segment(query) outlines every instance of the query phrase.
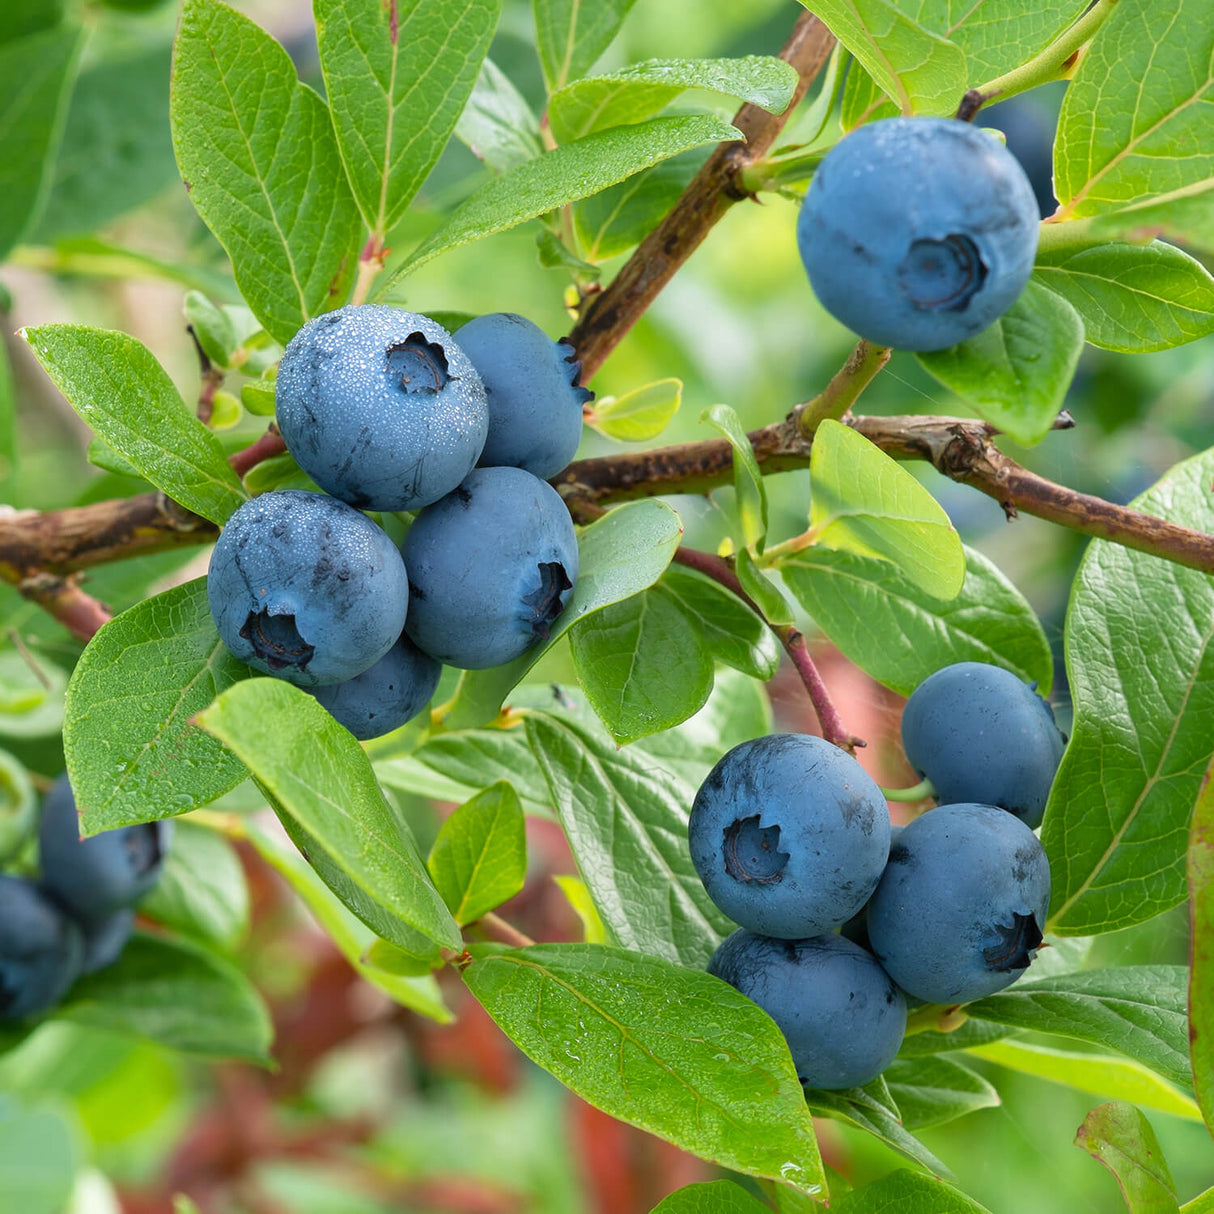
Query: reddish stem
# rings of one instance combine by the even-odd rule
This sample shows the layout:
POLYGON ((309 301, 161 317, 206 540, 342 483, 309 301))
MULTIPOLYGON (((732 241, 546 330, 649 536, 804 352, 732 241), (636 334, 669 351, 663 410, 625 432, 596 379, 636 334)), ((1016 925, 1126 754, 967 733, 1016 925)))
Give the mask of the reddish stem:
POLYGON ((241 478, 253 467, 263 461, 286 452, 286 445, 281 435, 273 425, 263 435, 248 447, 229 456, 229 463, 241 478))

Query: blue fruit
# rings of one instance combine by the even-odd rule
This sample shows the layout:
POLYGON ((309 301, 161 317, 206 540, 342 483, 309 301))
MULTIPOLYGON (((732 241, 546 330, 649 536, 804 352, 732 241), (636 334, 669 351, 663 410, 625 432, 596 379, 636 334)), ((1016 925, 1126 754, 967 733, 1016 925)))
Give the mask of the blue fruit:
POLYGON ((397 729, 418 714, 428 703, 437 685, 442 665, 420 650, 403 634, 387 654, 362 674, 344 682, 311 689, 311 693, 334 718, 360 740, 376 738, 397 729))
POLYGON ((801 1082, 809 1088, 834 1090, 860 1086, 874 1079, 894 1060, 903 1039, 907 1015, 904 997, 872 955, 854 943, 832 934, 797 940, 774 939, 738 929, 720 945, 709 964, 709 970, 758 1004, 776 1023, 786 1039, 801 1082))
POLYGON ((594 394, 576 383, 581 368, 572 345, 554 341, 530 321, 516 314, 497 313, 479 316, 456 331, 455 338, 480 375, 488 396, 489 434, 478 463, 481 467, 514 466, 547 480, 565 468, 575 455, 582 433, 582 407, 594 394))
POLYGON ((276 417, 284 439, 297 463, 321 488, 355 506, 384 511, 418 510, 454 489, 475 465, 489 429, 485 391, 474 368, 446 330, 425 316, 385 306, 352 305, 315 317, 296 334, 285 348, 276 383, 276 417))
POLYGON ((1031 687, 1003 668, 974 662, 952 664, 932 674, 911 694, 903 713, 901 728, 904 751, 914 770, 931 781, 942 803, 974 802, 1002 807, 1034 827, 1039 824, 1066 744, 1048 704, 1031 687))
POLYGON ((893 979, 905 992, 927 1001, 947 1004, 968 1002, 1007 987, 1027 969, 1040 945, 1049 902, 1051 872, 1041 843, 1023 822, 998 808, 979 804, 952 804, 934 808, 907 826, 890 852, 889 863, 868 906, 867 925, 871 949, 893 979))
POLYGON ((212 554, 207 581, 208 602, 221 638, 233 655, 259 670, 304 686, 337 683, 357 676, 383 657, 401 634, 409 602, 408 581, 400 553, 382 529, 352 507, 325 495, 298 490, 269 491, 242 505, 226 523, 212 554))
POLYGON ((45 798, 39 832, 39 850, 43 889, 65 910, 89 926, 135 904, 154 885, 159 876, 172 835, 173 823, 167 820, 123 827, 81 839, 76 803, 66 773, 58 778, 45 798))
POLYGON ((817 169, 800 214, 797 231, 800 252, 817 298, 832 315, 871 343, 926 352, 949 347, 986 329, 1012 305, 1025 285, 1033 267, 1038 235, 1038 209, 1032 188, 1018 162, 998 140, 965 122, 942 118, 891 118, 863 125, 834 146, 817 169))
POLYGON ((836 929, 861 910, 879 880, 888 855, 890 824, 887 806, 879 788, 854 759, 819 737, 784 733, 762 737, 733 748, 714 766, 695 796, 689 820, 689 838, 692 861, 711 899, 731 919, 757 934, 800 940, 836 929))
POLYGON ((1026 96, 1017 96, 998 104, 983 108, 978 120, 982 125, 996 128, 1005 134, 1007 148, 1022 166, 1033 190, 1041 217, 1052 215, 1059 205, 1053 191, 1053 144, 1056 122, 1056 110, 1053 121, 1045 109, 1026 96))
POLYGON ((445 664, 466 669, 486 668, 510 661, 549 635, 550 626, 565 606, 578 573, 578 549, 572 523, 559 494, 545 482, 518 468, 475 469, 452 494, 420 513, 401 546, 410 579, 411 607, 405 630, 419 648, 445 664))
POLYGON ((84 932, 84 950, 81 973, 88 974, 111 965, 119 958, 133 930, 136 912, 132 909, 124 909, 115 912, 104 919, 82 924, 84 932))
POLYGON ((14 1020, 52 1007, 58 1003, 79 974, 84 945, 79 927, 31 883, 13 876, 0 875, 0 1020, 14 1020))

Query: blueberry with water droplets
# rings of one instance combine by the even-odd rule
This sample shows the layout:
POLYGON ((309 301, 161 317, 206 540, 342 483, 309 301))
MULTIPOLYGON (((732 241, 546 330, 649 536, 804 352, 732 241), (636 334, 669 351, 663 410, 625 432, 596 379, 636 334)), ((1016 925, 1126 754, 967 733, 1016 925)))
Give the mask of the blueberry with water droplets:
POLYGON ((80 928, 67 914, 31 882, 15 876, 0 875, 0 1021, 16 1020, 48 1009, 58 1004, 80 972, 84 946, 80 928))
POLYGON ((875 955, 901 989, 928 1002, 951 1004, 972 1001, 1007 987, 1026 971, 1041 944, 1050 896, 1050 868, 1040 841, 1022 821, 998 807, 976 804, 941 805, 907 825, 890 851, 889 862, 866 911, 869 942, 875 955))
POLYGON ((359 508, 387 511, 418 510, 450 492, 476 464, 489 430, 485 390, 471 362, 445 329, 425 316, 382 305, 350 305, 312 319, 290 340, 283 354, 276 382, 276 418, 288 449, 302 469, 324 490, 359 508))

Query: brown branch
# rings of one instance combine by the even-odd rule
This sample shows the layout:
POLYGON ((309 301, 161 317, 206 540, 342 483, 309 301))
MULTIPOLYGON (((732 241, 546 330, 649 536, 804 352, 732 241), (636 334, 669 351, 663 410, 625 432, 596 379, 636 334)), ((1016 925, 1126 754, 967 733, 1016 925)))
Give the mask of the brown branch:
POLYGON ((17 582, 17 590, 28 600, 35 603, 65 627, 78 640, 87 643, 103 625, 111 619, 111 614, 103 604, 82 590, 74 580, 43 571, 29 574, 17 582))
POLYGON ((693 179, 674 207, 644 240, 604 291, 589 297, 586 308, 568 340, 576 350, 582 366, 582 383, 588 381, 721 217, 736 202, 748 196, 737 184, 738 174, 765 156, 828 58, 836 40, 813 15, 802 12, 779 56, 797 69, 800 79, 792 100, 782 115, 774 115, 752 104, 743 105, 732 120, 745 139, 719 145, 693 179))

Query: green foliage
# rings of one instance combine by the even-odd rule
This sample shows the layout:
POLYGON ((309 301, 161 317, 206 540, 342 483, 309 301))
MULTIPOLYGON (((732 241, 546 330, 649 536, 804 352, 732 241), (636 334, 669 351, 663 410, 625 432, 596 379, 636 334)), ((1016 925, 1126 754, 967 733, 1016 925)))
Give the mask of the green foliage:
POLYGON ((677 378, 667 378, 646 385, 618 397, 605 397, 595 401, 586 422, 607 437, 624 441, 646 441, 657 437, 671 421, 681 405, 683 384, 677 378))
POLYGON ((843 1196, 837 1203, 839 1214, 946 1214, 986 1214, 986 1209, 942 1181, 913 1172, 901 1170, 843 1196))
POLYGON ((766 1214, 769 1208, 760 1203, 731 1181, 722 1180, 691 1185, 681 1188, 654 1207, 650 1214, 766 1214))
POLYGON ((1099 1106, 1090 1112, 1078 1131, 1075 1144, 1087 1151, 1112 1172, 1118 1183, 1130 1214, 1177 1214, 1179 1209, 1173 1181, 1154 1132, 1144 1115, 1131 1105, 1118 1102, 1099 1106))
POLYGON ((592 5, 584 5, 578 0, 533 0, 533 6, 539 56, 550 92, 559 90, 569 82, 581 78, 611 42, 636 0, 602 0, 592 5))
POLYGON ((1193 812, 1187 862, 1189 893, 1191 901, 1191 972, 1189 992, 1190 1047, 1196 1097, 1207 1125, 1214 1126, 1214 783, 1211 779, 1213 765, 1206 775, 1193 812))
POLYGON ((25 1109, 16 1099, 6 1095, 0 1101, 0 1190, 11 1207, 32 1214, 59 1214, 70 1194, 77 1164, 77 1151, 71 1130, 63 1119, 51 1110, 25 1109))

